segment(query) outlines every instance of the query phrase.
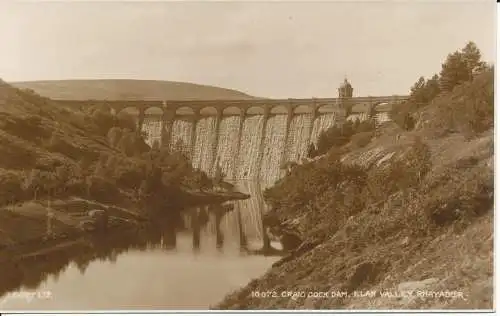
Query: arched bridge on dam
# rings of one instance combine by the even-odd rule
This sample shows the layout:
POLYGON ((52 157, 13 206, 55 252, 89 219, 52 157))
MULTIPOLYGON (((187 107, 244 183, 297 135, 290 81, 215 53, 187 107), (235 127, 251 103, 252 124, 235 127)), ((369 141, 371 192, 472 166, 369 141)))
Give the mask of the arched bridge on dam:
POLYGON ((63 105, 81 108, 98 106, 109 109, 117 115, 123 111, 136 114, 138 128, 148 134, 148 141, 151 145, 155 140, 173 146, 179 146, 190 156, 194 166, 212 175, 219 166, 227 177, 233 179, 243 179, 254 178, 263 179, 265 183, 271 183, 280 177, 280 166, 287 161, 297 161, 305 157, 309 143, 317 141, 320 132, 335 124, 341 124, 347 119, 358 118, 362 120, 373 118, 384 121, 388 119, 388 112, 394 106, 407 100, 408 96, 345 97, 339 91, 340 98, 280 99, 221 100, 165 100, 140 101, 136 100, 58 100, 63 105))
POLYGON ((124 110, 134 109, 138 113, 140 125, 147 114, 148 110, 157 109, 161 111, 165 121, 171 120, 177 117, 191 116, 194 120, 202 116, 222 116, 264 114, 298 114, 309 113, 316 116, 320 113, 342 112, 346 114, 366 112, 386 112, 386 107, 377 110, 377 105, 386 104, 390 106, 401 103, 407 100, 409 96, 392 95, 387 96, 340 98, 280 99, 223 100, 55 100, 55 102, 82 109, 89 107, 99 106, 109 108, 117 114, 124 110))

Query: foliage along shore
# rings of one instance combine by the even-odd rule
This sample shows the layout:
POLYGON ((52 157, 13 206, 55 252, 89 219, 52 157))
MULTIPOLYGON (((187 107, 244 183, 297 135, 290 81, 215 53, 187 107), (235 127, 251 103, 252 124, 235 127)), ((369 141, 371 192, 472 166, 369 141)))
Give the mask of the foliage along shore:
POLYGON ((131 223, 158 216, 170 215, 174 218, 181 209, 201 204, 218 203, 234 199, 247 199, 247 195, 236 192, 213 190, 220 180, 210 179, 204 172, 192 168, 187 152, 181 143, 173 149, 156 143, 151 147, 145 143, 144 136, 136 128, 135 118, 124 113, 114 117, 109 109, 101 107, 90 108, 85 112, 53 105, 50 99, 42 97, 31 90, 20 90, 0 80, 0 188, 0 249, 12 249, 25 244, 41 244, 52 238, 61 239, 78 233, 82 222, 91 220, 88 212, 93 209, 104 209, 113 217, 124 223, 131 223))
POLYGON ((393 120, 359 144, 352 135, 342 135, 342 129, 333 129, 324 133, 318 147, 311 147, 311 156, 320 155, 315 161, 291 167, 287 176, 265 192, 265 200, 273 207, 266 217, 266 222, 274 231, 293 230, 304 242, 286 257, 276 263, 263 275, 228 296, 213 309, 458 309, 493 308, 493 119, 494 69, 481 61, 481 55, 474 43, 468 43, 465 48, 448 56, 440 73, 427 80, 421 77, 412 88, 410 101, 392 112, 393 120), (389 292, 415 291, 413 296, 403 297, 380 295, 389 292), (463 294, 444 297, 446 291, 463 294), (322 297, 313 293, 329 293, 330 297, 322 297), (437 295, 418 295, 433 292, 437 295))

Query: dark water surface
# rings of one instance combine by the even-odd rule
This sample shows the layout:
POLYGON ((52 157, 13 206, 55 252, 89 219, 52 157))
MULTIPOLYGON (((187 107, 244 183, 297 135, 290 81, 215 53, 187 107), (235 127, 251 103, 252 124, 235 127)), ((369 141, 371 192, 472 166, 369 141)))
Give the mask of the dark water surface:
MULTIPOLYGON (((279 257, 251 255, 244 249, 258 249, 262 247, 261 198, 256 194, 249 200, 230 203, 225 206, 227 213, 219 212, 224 206, 204 207, 186 211, 180 224, 174 228, 160 220, 152 227, 138 231, 134 230, 113 234, 80 238, 73 245, 55 253, 25 259, 21 263, 2 267, 0 282, 0 310, 73 310, 162 309, 206 309, 222 300, 226 294, 245 285, 254 278, 264 274, 279 257)), ((255 193, 247 187, 246 192, 255 193)))

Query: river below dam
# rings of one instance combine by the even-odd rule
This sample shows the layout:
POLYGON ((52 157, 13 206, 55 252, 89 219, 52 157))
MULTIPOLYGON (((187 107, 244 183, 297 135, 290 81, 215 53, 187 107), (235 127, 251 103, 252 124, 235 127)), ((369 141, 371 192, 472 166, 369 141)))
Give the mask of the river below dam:
MULTIPOLYGON (((251 185, 243 186, 241 191, 252 194, 251 199, 226 203, 214 208, 229 210, 222 217, 208 207, 186 210, 181 220, 182 224, 173 231, 171 226, 160 223, 143 231, 82 237, 70 247, 51 255, 27 259, 9 270, 4 268, 2 272, 18 276, 19 283, 1 284, 0 310, 104 310, 135 309, 139 310, 158 309, 206 309, 222 300, 225 295, 245 285, 253 279, 263 275, 279 257, 250 254, 252 250, 259 250, 263 246, 261 217, 264 207, 260 191, 251 185)), ((272 242, 273 248, 280 248, 279 242, 272 242)))

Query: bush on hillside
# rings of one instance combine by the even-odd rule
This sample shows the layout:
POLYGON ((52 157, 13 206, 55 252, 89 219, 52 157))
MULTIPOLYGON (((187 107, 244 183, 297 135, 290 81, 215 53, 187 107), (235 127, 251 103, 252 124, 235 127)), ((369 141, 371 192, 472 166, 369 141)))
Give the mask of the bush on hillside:
POLYGON ((9 204, 16 203, 24 199, 24 192, 22 188, 22 179, 21 175, 15 172, 4 170, 0 170, 0 186, 3 190, 0 190, 0 207, 9 204))
POLYGON ((82 112, 72 111, 69 115, 65 115, 65 122, 78 129, 77 132, 79 135, 84 137, 91 135, 100 135, 100 129, 93 120, 91 116, 82 112))
POLYGON ((107 136, 108 144, 109 142, 110 146, 116 148, 123 134, 123 132, 122 128, 118 127, 115 126, 108 131, 107 136))
POLYGON ((134 132, 129 130, 122 130, 120 139, 117 143, 117 148, 128 157, 138 156, 145 153, 149 152, 151 148, 146 143, 142 135, 138 135, 134 132))
MULTIPOLYGON (((18 96, 22 98, 21 99, 27 103, 36 105, 40 108, 44 108, 45 107, 50 103, 50 99, 42 96, 37 93, 32 89, 17 89, 16 88, 18 96)), ((49 114, 46 111, 45 114, 49 114)))
POLYGON ((361 168, 354 166, 347 166, 339 162, 340 155, 332 155, 330 159, 326 159, 320 163, 299 165, 294 168, 279 184, 265 190, 264 197, 272 208, 281 208, 286 207, 291 211, 296 210, 305 205, 316 196, 328 190, 334 190, 345 181, 358 182, 363 182, 366 176, 365 172, 361 168))
POLYGON ((6 169, 15 169, 20 170, 31 167, 35 165, 37 160, 37 154, 34 148, 26 146, 26 143, 20 140, 1 133, 0 130, 0 166, 6 169))
POLYGON ((2 113, 0 120, 0 129, 4 130, 10 134, 26 140, 32 142, 39 144, 43 138, 47 137, 51 134, 44 126, 42 122, 42 118, 38 115, 29 115, 22 117, 15 117, 6 113, 2 113))
POLYGON ((116 121, 114 115, 110 114, 112 113, 103 109, 99 109, 95 111, 94 111, 91 117, 93 121, 96 125, 100 131, 100 135, 106 135, 110 129, 114 126, 116 121))
POLYGON ((430 127, 458 131, 467 136, 473 136, 481 133, 493 127, 494 117, 494 75, 493 70, 489 70, 476 77, 473 81, 465 83, 457 87, 449 94, 438 97, 433 103, 434 114, 430 123, 430 127))
POLYGON ((369 144, 370 143, 372 138, 373 138, 373 132, 369 131, 367 132, 362 132, 354 134, 351 138, 351 142, 355 148, 362 148, 369 144))
POLYGON ((117 127, 121 127, 123 129, 127 129, 135 132, 137 128, 137 124, 135 118, 130 114, 124 111, 122 111, 116 115, 117 123, 117 127))
POLYGON ((416 138, 411 148, 408 149, 399 156, 394 157, 392 161, 384 166, 376 167, 372 168, 368 173, 367 195, 373 203, 381 202, 387 199, 387 197, 396 192, 415 188, 419 186, 424 177, 429 171, 432 165, 431 160, 431 153, 429 147, 420 138, 416 138))
POLYGON ((56 132, 53 132, 51 138, 46 142, 45 146, 48 150, 52 152, 56 152, 64 155, 74 160, 80 160, 83 156, 87 155, 86 151, 79 147, 77 147, 72 143, 68 142, 64 136, 60 135, 56 132))
POLYGON ((392 107, 390 114, 391 120, 397 124, 400 128, 406 131, 410 131, 414 129, 416 124, 414 117, 413 118, 412 113, 417 107, 412 108, 412 105, 409 103, 405 103, 398 107, 392 107))
MULTIPOLYGON (((341 147, 349 143, 353 135, 361 133, 365 135, 375 130, 375 122, 372 120, 361 121, 357 120, 353 122, 348 120, 340 126, 333 126, 320 133, 317 146, 313 145, 309 148, 308 157, 311 158, 322 155, 329 151, 333 147, 341 147)), ((356 141, 361 145, 366 142, 368 136, 357 136, 356 141)))
POLYGON ((413 114, 428 104, 437 109, 432 115, 432 126, 439 136, 449 131, 458 131, 471 136, 491 128, 493 119, 493 71, 481 58, 481 53, 473 42, 469 42, 462 50, 449 54, 444 62, 440 73, 427 80, 422 77, 412 86, 409 101, 391 111, 391 117, 403 130, 412 130, 416 124, 413 114), (469 97, 464 98, 465 94, 469 97))
POLYGON ((94 199, 100 202, 107 203, 116 203, 122 196, 120 191, 113 182, 98 176, 92 176, 88 179, 89 185, 90 183, 89 190, 90 196, 94 199))
MULTIPOLYGON (((11 171, 3 180, 12 200, 25 199, 66 198, 70 196, 79 196, 103 202, 119 205, 130 202, 131 197, 138 194, 138 189, 143 183, 147 183, 147 191, 142 190, 138 202, 150 202, 159 210, 165 210, 165 206, 174 204, 183 198, 179 188, 184 185, 194 189, 208 189, 214 184, 207 174, 193 169, 187 156, 160 146, 150 147, 145 143, 144 135, 136 133, 136 123, 134 117, 124 112, 116 116, 107 108, 100 106, 87 113, 65 110, 53 104, 51 100, 39 96, 31 91, 21 91, 5 84, 1 87, 7 96, 6 101, 11 105, 5 113, 0 114, 0 166, 9 169, 19 169, 25 172, 17 180, 15 171, 11 171), (33 113, 25 116, 19 116, 23 111, 33 113)), ((0 203, 10 203, 5 199, 0 198, 0 203)), ((126 208, 132 205, 123 204, 126 208)))
POLYGON ((443 185, 438 187, 427 195, 424 200, 423 207, 425 214, 430 222, 438 226, 443 226, 459 220, 464 224, 469 224, 472 219, 479 216, 492 209, 493 205, 493 175, 490 171, 482 175, 475 172, 462 172, 463 173, 455 176, 453 180, 443 185))

